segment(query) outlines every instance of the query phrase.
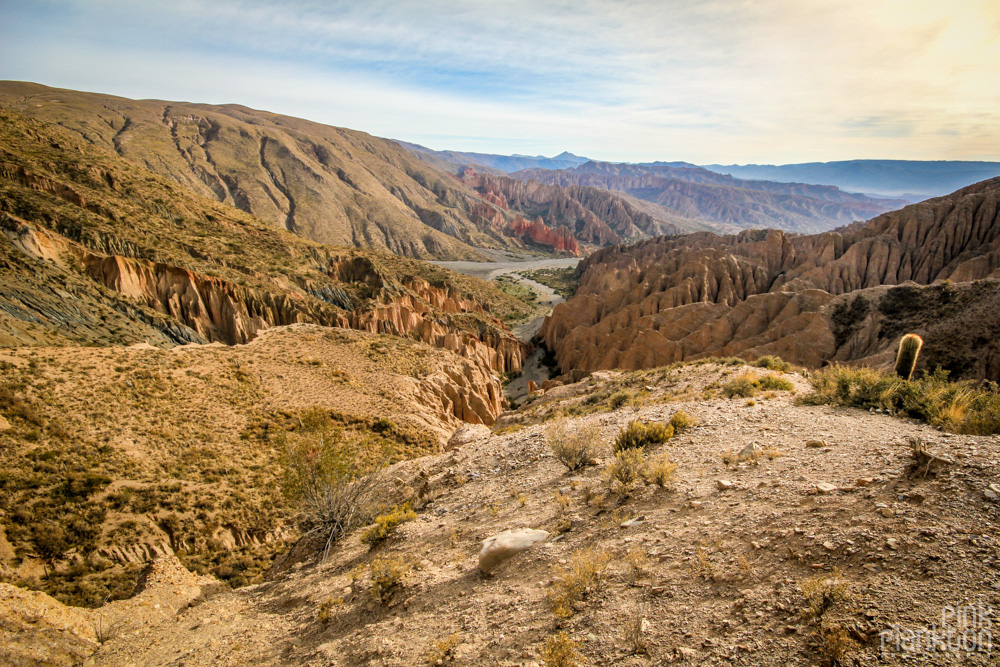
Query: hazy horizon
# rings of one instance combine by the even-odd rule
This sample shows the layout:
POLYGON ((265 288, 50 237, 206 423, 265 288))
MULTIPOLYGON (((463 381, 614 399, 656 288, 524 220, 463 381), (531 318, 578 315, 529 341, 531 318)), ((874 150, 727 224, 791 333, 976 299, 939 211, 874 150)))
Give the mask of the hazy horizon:
POLYGON ((168 7, 111 0, 40 0, 0 7, 0 77, 128 97, 240 104, 420 144, 436 150, 551 156, 565 151, 598 160, 617 162, 685 161, 697 164, 786 164, 868 159, 1000 161, 1000 4, 981 0, 949 3, 832 1, 751 3, 729 0, 706 2, 552 2, 538 8, 531 3, 367 2, 363 7, 350 3, 182 0, 168 7))

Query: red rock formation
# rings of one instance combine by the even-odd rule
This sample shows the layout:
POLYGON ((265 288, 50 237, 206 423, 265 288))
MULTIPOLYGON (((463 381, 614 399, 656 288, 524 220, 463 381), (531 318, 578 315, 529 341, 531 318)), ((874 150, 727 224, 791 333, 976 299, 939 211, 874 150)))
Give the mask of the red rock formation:
POLYGON ((551 247, 558 252, 565 252, 575 256, 579 256, 579 247, 569 228, 561 226, 552 230, 545 224, 540 216, 530 223, 521 216, 517 216, 508 228, 508 233, 514 236, 529 237, 534 243, 551 247))
POLYGON ((702 356, 738 354, 749 358, 776 353, 795 363, 816 367, 833 358, 844 360, 868 356, 893 343, 887 339, 863 346, 855 339, 856 352, 846 354, 832 318, 834 296, 912 281, 924 285, 943 279, 970 281, 995 275, 1000 264, 1000 178, 965 188, 952 195, 891 212, 862 225, 812 236, 790 236, 778 231, 750 231, 728 237, 700 234, 651 240, 628 247, 613 247, 597 252, 580 264, 581 285, 573 299, 556 307, 543 326, 542 335, 564 369, 644 368, 702 356))

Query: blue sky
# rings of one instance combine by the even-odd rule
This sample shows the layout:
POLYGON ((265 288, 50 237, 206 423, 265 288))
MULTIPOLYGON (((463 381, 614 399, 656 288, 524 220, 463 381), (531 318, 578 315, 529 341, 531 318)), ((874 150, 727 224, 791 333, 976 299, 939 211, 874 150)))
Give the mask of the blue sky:
POLYGON ((248 105, 444 149, 551 155, 565 150, 600 159, 628 161, 669 160, 776 163, 859 158, 1000 160, 1000 3, 995 0, 771 0, 519 2, 370 1, 366 2, 187 0, 162 3, 115 0, 0 0, 0 77, 134 97, 248 105))

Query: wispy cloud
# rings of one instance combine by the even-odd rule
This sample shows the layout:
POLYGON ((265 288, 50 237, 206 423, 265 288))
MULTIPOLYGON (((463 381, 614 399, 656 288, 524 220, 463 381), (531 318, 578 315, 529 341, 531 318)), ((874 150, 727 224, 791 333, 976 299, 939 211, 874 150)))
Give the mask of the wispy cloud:
POLYGON ((821 160, 860 157, 1000 159, 1000 8, 994 0, 956 0, 950 3, 918 0, 777 0, 757 4, 740 0, 590 0, 506 3, 369 0, 365 2, 231 0, 137 3, 124 0, 39 0, 0 6, 0 76, 132 96, 242 103, 443 148, 511 152, 574 152, 611 160, 684 159, 700 162, 821 160))

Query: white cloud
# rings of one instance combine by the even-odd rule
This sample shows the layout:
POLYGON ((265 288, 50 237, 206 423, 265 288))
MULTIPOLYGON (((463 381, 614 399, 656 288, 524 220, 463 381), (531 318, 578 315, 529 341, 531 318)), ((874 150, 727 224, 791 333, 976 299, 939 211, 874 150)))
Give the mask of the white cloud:
POLYGON ((442 148, 525 153, 570 151, 610 160, 684 159, 699 162, 780 162, 863 157, 999 159, 1000 150, 1000 8, 992 0, 954 0, 948 4, 921 0, 781 0, 757 3, 735 0, 700 2, 579 0, 575 2, 296 2, 183 1, 157 5, 111 0, 38 3, 2 9, 13 36, 0 46, 0 74, 52 84, 136 96, 242 103, 442 148))

